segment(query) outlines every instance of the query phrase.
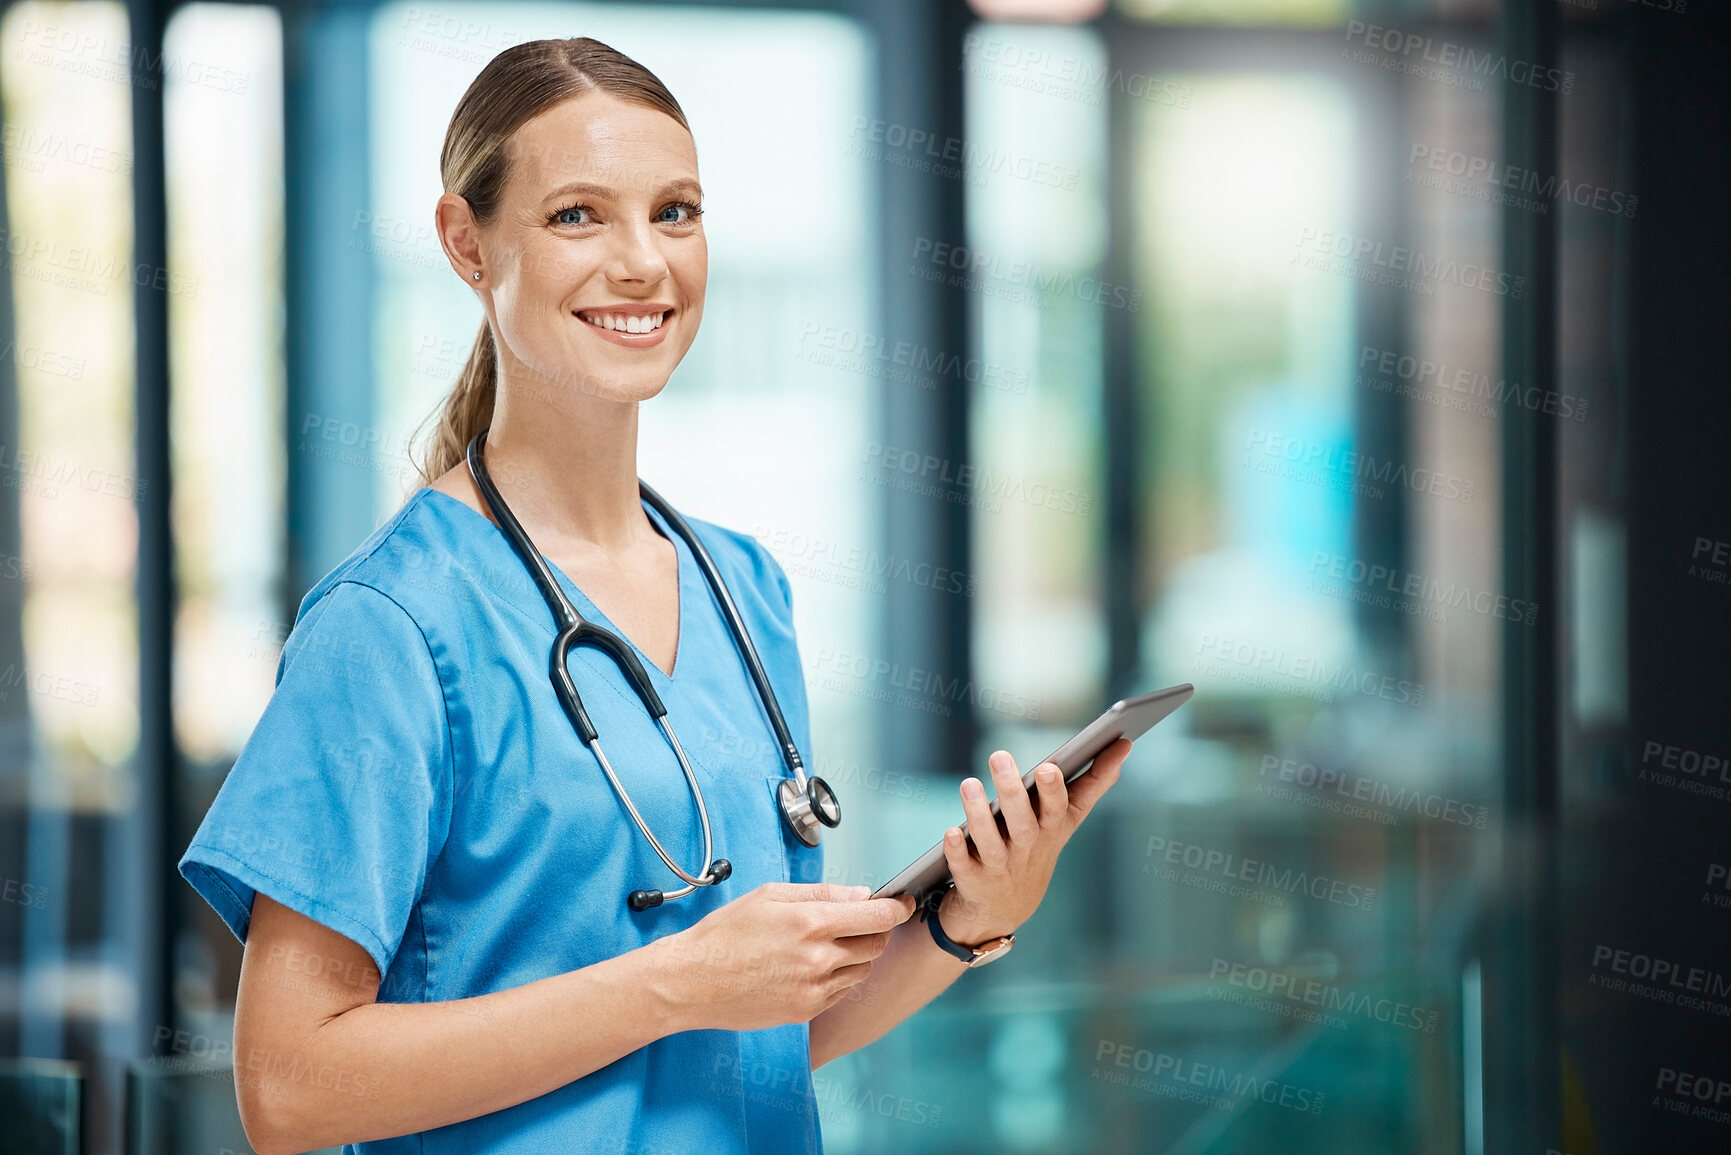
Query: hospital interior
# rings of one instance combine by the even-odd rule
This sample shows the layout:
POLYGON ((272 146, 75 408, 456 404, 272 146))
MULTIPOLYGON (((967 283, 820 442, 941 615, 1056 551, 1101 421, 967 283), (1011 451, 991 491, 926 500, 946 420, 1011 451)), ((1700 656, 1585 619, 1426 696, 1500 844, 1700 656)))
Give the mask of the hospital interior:
POLYGON ((0 14, 0 341, 0 1085, 0 1150, 21 1155, 241 1155, 232 1043, 242 946, 175 867, 270 698, 300 600, 419 487, 412 444, 462 369, 483 314, 432 229, 440 145, 455 102, 492 56, 528 39, 594 36, 664 80, 689 117, 707 198, 708 288, 702 330, 661 394, 640 407, 639 475, 686 513, 755 537, 786 572, 810 716, 809 767, 836 788, 846 819, 825 838, 824 881, 878 887, 961 817, 956 786, 1001 747, 1028 769, 1118 698, 1190 682, 1195 696, 1134 744, 1119 781, 1065 849, 1045 899, 1003 960, 971 972, 881 1040, 809 1073, 827 1153, 1607 1155, 1731 1151, 1731 478, 1730 474, 1731 23, 1703 0, 803 0, 571 3, 548 0, 11 0, 0 14))

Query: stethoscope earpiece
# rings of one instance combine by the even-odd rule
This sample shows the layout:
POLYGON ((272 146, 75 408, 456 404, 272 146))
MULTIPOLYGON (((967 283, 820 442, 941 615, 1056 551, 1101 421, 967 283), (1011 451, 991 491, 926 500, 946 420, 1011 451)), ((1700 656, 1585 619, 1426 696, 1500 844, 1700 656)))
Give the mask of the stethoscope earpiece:
MULTIPOLYGON (((628 904, 633 911, 639 912, 662 904, 666 896, 662 890, 639 890, 629 893, 628 904)), ((725 859, 716 859, 707 875, 700 881, 702 885, 712 885, 722 882, 731 875, 731 863, 725 859)))

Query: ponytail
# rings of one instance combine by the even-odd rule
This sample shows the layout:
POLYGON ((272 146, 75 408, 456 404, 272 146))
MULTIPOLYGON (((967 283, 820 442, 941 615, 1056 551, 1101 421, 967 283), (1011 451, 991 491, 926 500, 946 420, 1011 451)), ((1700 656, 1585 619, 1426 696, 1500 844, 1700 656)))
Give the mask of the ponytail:
POLYGON ((490 428, 495 401, 497 376, 496 347, 489 321, 484 317, 471 352, 456 384, 438 412, 438 421, 427 448, 426 459, 418 466, 422 485, 427 485, 465 460, 467 446, 475 435, 490 428))

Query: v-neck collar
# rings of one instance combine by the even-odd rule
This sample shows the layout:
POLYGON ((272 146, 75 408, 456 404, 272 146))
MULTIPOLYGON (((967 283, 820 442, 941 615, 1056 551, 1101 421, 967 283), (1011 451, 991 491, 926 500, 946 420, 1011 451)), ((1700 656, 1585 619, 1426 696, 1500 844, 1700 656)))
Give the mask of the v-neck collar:
MULTIPOLYGON (((640 498, 641 503, 659 533, 674 544, 676 553, 678 613, 676 645, 672 672, 664 671, 631 639, 616 626, 555 562, 542 553, 543 559, 583 618, 606 629, 625 641, 636 654, 650 677, 671 684, 680 669, 687 650, 686 642, 689 626, 689 613, 697 599, 692 595, 695 559, 691 557, 688 545, 666 522, 658 510, 640 498)), ((459 499, 430 486, 422 486, 422 492, 431 493, 479 521, 489 532, 489 538, 505 551, 512 564, 528 572, 503 530, 488 517, 459 499)))

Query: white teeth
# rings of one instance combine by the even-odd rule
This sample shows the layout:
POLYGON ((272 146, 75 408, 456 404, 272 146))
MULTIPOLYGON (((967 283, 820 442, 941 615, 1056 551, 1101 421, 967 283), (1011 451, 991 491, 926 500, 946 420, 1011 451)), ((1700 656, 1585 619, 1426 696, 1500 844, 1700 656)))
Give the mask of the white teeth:
POLYGON ((583 317, 587 322, 601 328, 632 333, 647 333, 659 328, 665 316, 665 312, 642 317, 612 314, 588 314, 583 317))

